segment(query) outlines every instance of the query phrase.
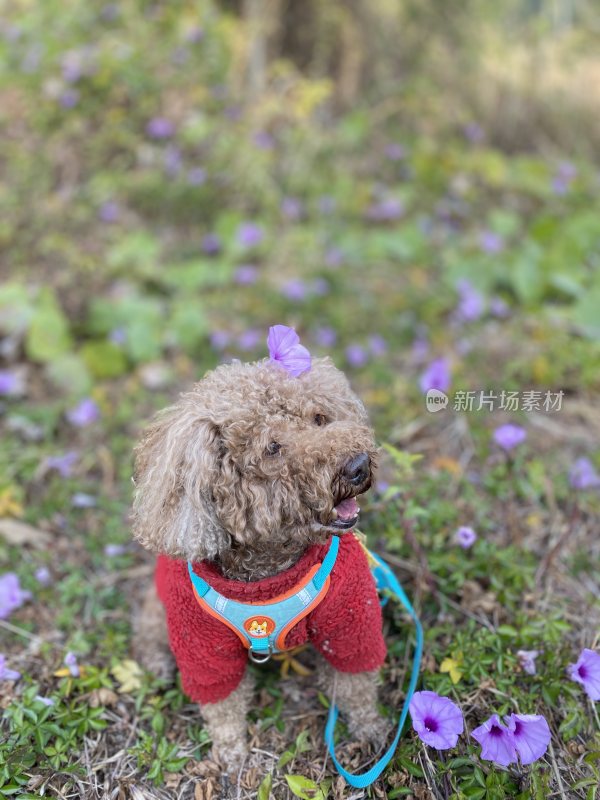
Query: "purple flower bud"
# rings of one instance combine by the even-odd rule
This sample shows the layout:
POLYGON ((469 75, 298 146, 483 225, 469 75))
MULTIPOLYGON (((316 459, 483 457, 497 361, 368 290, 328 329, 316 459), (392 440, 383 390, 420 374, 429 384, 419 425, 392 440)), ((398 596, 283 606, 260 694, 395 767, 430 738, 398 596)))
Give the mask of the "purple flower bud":
POLYGON ((381 357, 386 354, 388 350, 388 346, 386 341, 383 337, 378 334, 375 334, 369 337, 369 347, 371 352, 373 356, 377 357, 381 357))
POLYGON ((205 183, 207 177, 207 173, 205 169, 201 167, 194 167, 188 171, 187 178, 189 184, 195 186, 199 186, 205 183))
POLYGON ((22 382, 17 373, 11 370, 0 370, 0 395, 15 396, 19 394, 22 382))
POLYGON ((387 158, 393 161, 397 161, 401 160, 405 157, 406 153, 405 148, 401 144, 397 143, 390 143, 385 147, 384 152, 387 158))
POLYGON ((244 264, 237 267, 234 274, 234 281, 240 285, 251 285, 255 283, 258 277, 259 272, 257 266, 248 264, 244 264))
POLYGON ((478 123, 472 122, 463 127, 463 131, 464 135, 467 140, 472 143, 480 143, 484 138, 484 132, 481 126, 478 123))
POLYGON ((461 322, 469 322, 479 319, 483 314, 485 307, 485 302, 483 297, 472 285, 467 279, 463 279, 458 282, 457 288, 459 293, 459 302, 455 312, 456 318, 461 322))
POLYGON ((34 574, 36 579, 41 585, 46 586, 50 585, 52 581, 50 572, 47 567, 43 566, 37 569, 34 574))
POLYGON ((9 617, 12 612, 20 607, 27 600, 31 598, 31 593, 21 588, 19 577, 14 573, 8 572, 0 575, 0 619, 5 619, 9 617))
POLYGON ((343 263, 344 259, 344 255, 340 248, 333 246, 328 248, 325 254, 325 264, 330 267, 335 268, 339 267, 343 263))
POLYGON ((13 681, 17 680, 22 676, 19 672, 8 668, 6 664, 6 659, 4 654, 0 653, 0 681, 13 681))
POLYGON ((419 385, 421 390, 425 395, 430 389, 435 389, 446 393, 450 387, 451 383, 450 367, 448 359, 444 358, 438 358, 431 362, 419 380, 419 385))
POLYGON ((252 248, 258 246, 262 241, 264 237, 263 231, 259 226, 252 222, 242 222, 239 227, 237 233, 237 239, 240 245, 246 248, 252 248))
POLYGON ((482 251, 489 254, 496 254, 501 252, 504 248, 504 239, 498 234, 489 230, 484 230, 479 237, 479 244, 482 251))
POLYGON ((71 499, 71 503, 72 507, 77 508, 94 508, 97 504, 97 499, 92 495, 82 492, 78 492, 73 495, 71 499))
POLYGON ((104 554, 108 557, 115 557, 120 556, 126 553, 128 549, 126 545, 112 543, 105 545, 104 550, 104 554))
POLYGON ((65 666, 67 666, 72 677, 79 677, 80 673, 79 667, 77 663, 77 658, 73 652, 69 651, 66 655, 64 661, 65 666))
POLYGON ((79 458, 79 454, 75 451, 69 451, 63 455, 49 456, 42 461, 42 468, 49 470, 56 470, 62 478, 69 478, 73 473, 73 469, 79 458))
POLYGON ((576 460, 569 471, 569 482, 572 488, 579 490, 583 490, 600 487, 600 476, 591 461, 587 457, 583 457, 576 460))
POLYGON ((275 142, 274 137, 266 131, 259 131, 254 134, 253 139, 254 145, 259 149, 267 151, 273 149, 275 142))
POLYGON ((291 221, 298 221, 303 216, 303 206, 300 200, 294 197, 284 197, 280 206, 282 215, 287 219, 291 221))
POLYGON ((59 95, 59 101, 61 106, 66 109, 70 109, 76 106, 79 100, 80 94, 78 90, 74 89, 67 89, 59 95))
POLYGON ((298 278, 294 278, 287 281, 281 288, 281 292, 288 300, 296 302, 301 302, 306 299, 307 293, 307 287, 304 281, 298 278))
POLYGON ((171 138, 175 132, 175 126, 170 120, 164 117, 155 117, 149 121, 146 127, 146 132, 149 137, 153 139, 160 140, 171 138))
POLYGON ((109 200, 102 204, 99 211, 99 216, 100 220, 106 223, 115 223, 119 219, 120 209, 119 204, 114 201, 109 200))
POLYGON ((378 200, 371 204, 367 210, 367 218, 373 221, 382 222, 394 221, 402 217, 404 213, 404 207, 402 203, 399 199, 393 197, 389 197, 378 200))
POLYGON ((464 549, 469 549, 477 539, 477 535, 472 527, 462 526, 457 529, 454 535, 454 542, 464 549))
POLYGON ((535 650, 520 650, 516 653, 523 671, 530 675, 536 675, 536 669, 535 660, 539 654, 539 651, 535 650))
POLYGON ((210 335, 210 342, 213 348, 217 350, 223 350, 227 347, 231 340, 231 336, 228 331, 220 330, 215 330, 210 335))
POLYGON ((333 347, 337 339, 337 335, 334 329, 326 326, 322 326, 315 331, 315 339, 318 345, 325 348, 333 347))
POLYGON ((238 338, 238 345, 242 350, 249 351, 255 349, 262 338, 262 332, 256 329, 250 329, 243 332, 238 338))
POLYGON ((364 347, 358 344, 350 344, 345 351, 346 358, 350 366, 357 368, 364 366, 368 360, 368 354, 364 347))
POLYGON ((220 237, 215 233, 209 233, 204 236, 201 246, 203 251, 205 254, 213 256, 216 255, 220 252, 222 247, 220 237))
POLYGON ((493 439, 504 451, 509 451, 525 441, 527 437, 526 430, 519 426, 510 423, 499 426, 494 432, 493 439))
POLYGON ((66 412, 66 417, 69 422, 76 427, 85 427, 99 420, 100 416, 100 411, 95 401, 90 398, 84 398, 78 405, 66 412))

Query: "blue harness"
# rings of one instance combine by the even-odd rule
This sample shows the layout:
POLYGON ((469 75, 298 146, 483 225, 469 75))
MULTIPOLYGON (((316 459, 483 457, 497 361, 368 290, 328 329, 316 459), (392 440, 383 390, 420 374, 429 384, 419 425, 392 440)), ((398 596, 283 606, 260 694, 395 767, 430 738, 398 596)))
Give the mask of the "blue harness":
MULTIPOLYGON (((234 631, 248 650, 250 659, 256 663, 264 663, 269 660, 272 654, 286 651, 285 639, 289 631, 304 617, 320 603, 329 588, 330 576, 338 554, 339 537, 333 536, 327 553, 322 563, 315 565, 305 578, 289 592, 266 603, 243 603, 224 597, 194 572, 192 563, 188 561, 188 570, 196 599, 206 612, 220 620, 234 631)), ((349 773, 341 766, 335 756, 334 735, 338 711, 334 704, 330 705, 325 731, 325 741, 334 764, 338 771, 352 787, 365 788, 374 782, 390 762, 395 752, 408 714, 409 706, 417 684, 423 648, 423 632, 421 624, 405 592, 389 566, 377 555, 369 553, 377 565, 372 569, 378 592, 385 593, 381 605, 387 603, 389 596, 399 600, 413 620, 415 626, 416 640, 410 679, 394 740, 386 752, 367 772, 360 774, 349 773)))

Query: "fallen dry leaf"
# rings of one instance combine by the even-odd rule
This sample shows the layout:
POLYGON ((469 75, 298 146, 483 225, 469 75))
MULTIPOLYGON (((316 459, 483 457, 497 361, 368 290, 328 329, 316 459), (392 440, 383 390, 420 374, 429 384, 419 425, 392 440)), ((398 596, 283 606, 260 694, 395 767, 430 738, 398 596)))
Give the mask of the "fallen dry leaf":
POLYGON ((5 539, 8 544, 17 546, 26 545, 31 545, 35 547, 43 547, 49 544, 51 537, 49 533, 24 522, 10 518, 2 518, 0 521, 0 535, 5 539))
POLYGON ((113 667, 111 671, 120 684, 119 693, 129 693, 141 687, 141 678, 143 673, 137 662, 131 659, 126 659, 113 667))

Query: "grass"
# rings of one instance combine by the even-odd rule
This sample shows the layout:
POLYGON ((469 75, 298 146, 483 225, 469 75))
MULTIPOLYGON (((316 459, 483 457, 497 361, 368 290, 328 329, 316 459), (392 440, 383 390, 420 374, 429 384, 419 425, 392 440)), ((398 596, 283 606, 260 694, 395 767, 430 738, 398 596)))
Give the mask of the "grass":
MULTIPOLYGON (((54 29, 42 15, 20 15, 21 34, 0 44, 0 112, 9 128, 0 199, 2 365, 14 385, 0 400, 0 560, 33 596, 0 622, 1 651, 23 678, 1 683, 0 797, 220 797, 220 775, 196 709, 180 691, 138 672, 130 660, 130 613, 152 571, 152 560, 129 540, 131 450, 146 418, 223 358, 263 358, 267 327, 277 321, 295 326, 312 353, 330 353, 368 405, 380 443, 387 443, 377 489, 371 494, 362 525, 372 547, 387 556, 418 609, 427 635, 420 686, 449 696, 462 708, 469 732, 494 713, 544 713, 553 734, 547 756, 530 767, 503 769, 480 759, 477 744, 466 735, 446 754, 429 750, 408 730, 388 771, 364 796, 498 800, 553 797, 594 799, 599 785, 600 726, 596 707, 564 671, 584 647, 598 648, 600 550, 595 532, 600 504, 598 490, 575 490, 566 476, 575 459, 585 455, 600 468, 597 392, 600 374, 598 185, 592 165, 524 154, 511 156, 463 136, 411 138, 390 121, 374 122, 362 107, 325 126, 316 120, 325 87, 295 76, 283 99, 273 85, 258 108, 235 108, 239 99, 224 91, 233 28, 217 15, 207 16, 199 43, 175 8, 149 14, 126 2, 116 17, 82 2, 62 17, 50 1, 43 12, 61 21, 54 29), (561 411, 454 411, 455 391, 564 391, 561 411), (447 410, 428 414, 417 380, 435 357, 446 357, 451 368, 451 401, 447 410), (522 424, 528 439, 507 456, 492 440, 493 429, 506 420, 522 424), (459 280, 468 280, 486 306, 468 322, 457 314, 459 280), (93 398, 100 418, 80 427, 67 420, 82 398, 93 398), (148 120, 161 116, 173 122, 173 135, 158 140, 147 133, 148 120), (473 526, 479 539, 466 551, 452 542, 459 525, 473 526), (251 247, 239 240, 243 221, 258 224, 263 238, 251 247), (539 650, 536 676, 521 670, 519 649, 539 650), (66 57, 83 65, 74 84, 64 78, 66 57), (73 678, 62 663, 70 650, 78 659, 81 675, 73 678), (61 475, 46 459, 75 453, 61 475), (256 281, 241 283, 239 266, 256 265, 256 281), (95 22, 94 48, 86 49, 86 20, 95 22), (218 251, 207 253, 206 235, 218 235, 218 251), (459 679, 439 668, 451 658, 459 679)), ((314 675, 282 677, 275 663, 256 672, 257 690, 250 724, 252 753, 236 791, 239 797, 357 797, 331 769, 322 740, 327 701, 315 686, 314 675)), ((381 688, 382 711, 395 719, 401 706, 411 639, 410 621, 398 607, 386 609, 385 629, 389 652, 381 688)), ((342 736, 338 750, 344 763, 357 770, 370 756, 342 736)), ((297 657, 309 670, 315 666, 307 650, 297 657)))

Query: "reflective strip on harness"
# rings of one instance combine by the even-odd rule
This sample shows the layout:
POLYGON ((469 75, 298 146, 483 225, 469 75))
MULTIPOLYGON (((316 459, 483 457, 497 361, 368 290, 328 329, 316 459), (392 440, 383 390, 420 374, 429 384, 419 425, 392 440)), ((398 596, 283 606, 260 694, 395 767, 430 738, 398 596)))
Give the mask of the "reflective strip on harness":
POLYGON ((188 569, 195 596, 199 604, 208 614, 220 620, 236 633, 242 642, 249 650, 261 653, 281 652, 286 650, 285 639, 289 631, 318 605, 326 594, 330 584, 330 575, 336 560, 339 548, 339 537, 333 536, 327 553, 322 563, 314 565, 307 575, 290 591, 268 602, 254 603, 245 603, 224 597, 193 571, 192 563, 188 561, 188 569))

